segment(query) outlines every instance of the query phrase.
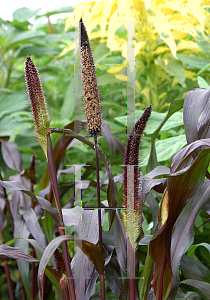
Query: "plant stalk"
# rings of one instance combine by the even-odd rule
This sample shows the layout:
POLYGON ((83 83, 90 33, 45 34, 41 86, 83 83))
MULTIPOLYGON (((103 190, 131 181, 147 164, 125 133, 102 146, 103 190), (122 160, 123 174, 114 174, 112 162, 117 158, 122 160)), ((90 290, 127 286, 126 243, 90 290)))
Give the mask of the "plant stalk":
POLYGON ((140 300, 147 300, 149 291, 150 290, 151 282, 152 277, 154 269, 154 262, 150 256, 149 253, 149 245, 148 247, 147 255, 146 259, 145 264, 143 271, 141 275, 141 279, 139 281, 139 296, 140 300))
POLYGON ((15 298, 13 292, 12 284, 10 274, 9 267, 7 262, 3 262, 4 269, 6 274, 7 283, 9 292, 10 300, 15 300, 15 298))
MULTIPOLYGON (((96 162, 96 166, 97 184, 97 190, 98 208, 98 216, 99 234, 99 243, 102 255, 103 255, 102 235, 101 215, 101 209, 100 192, 100 188, 99 171, 99 164, 98 151, 98 147, 97 134, 98 133, 94 132, 94 142, 95 146, 96 162)), ((100 284, 101 292, 101 300, 105 300, 105 287, 104 274, 100 276, 101 282, 100 280, 101 286, 100 284)))
POLYGON ((128 271, 129 289, 129 299, 131 300, 135 300, 135 250, 132 246, 129 237, 127 238, 128 244, 128 260, 127 258, 128 264, 128 271))
MULTIPOLYGON (((14 223, 12 213, 10 208, 10 204, 7 196, 6 189, 3 187, 2 187, 4 195, 4 196, 6 203, 7 210, 9 214, 9 217, 12 229, 12 232, 14 232, 14 223)), ((0 178, 3 182, 3 179, 0 171, 0 178)))
MULTIPOLYGON (((71 300, 76 300, 76 296, 75 293, 73 277, 71 267, 70 259, 68 249, 67 241, 66 240, 62 242, 62 246, 64 257, 65 266, 67 274, 68 284, 69 284, 71 300)), ((59 227, 60 235, 65 235, 65 228, 63 227, 59 227)))
MULTIPOLYGON (((57 180, 55 164, 53 151, 52 144, 50 136, 50 130, 47 134, 47 152, 48 164, 50 179, 54 196, 57 210, 61 221, 63 225, 63 218, 62 213, 61 204, 58 186, 58 182, 57 180)), ((70 292, 71 300, 76 300, 76 298, 74 284, 71 267, 69 254, 68 250, 67 241, 63 241, 62 243, 62 247, 64 256, 65 268, 66 268, 67 276, 70 292)), ((59 226, 59 231, 61 235, 65 235, 65 230, 64 226, 59 226)))

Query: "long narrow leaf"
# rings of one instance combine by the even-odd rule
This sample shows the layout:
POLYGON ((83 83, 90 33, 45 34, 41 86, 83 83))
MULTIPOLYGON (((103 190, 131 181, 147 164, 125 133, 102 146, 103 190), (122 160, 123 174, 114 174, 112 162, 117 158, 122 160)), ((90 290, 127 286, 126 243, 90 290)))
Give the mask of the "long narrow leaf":
POLYGON ((99 247, 94 244, 91 243, 84 240, 79 239, 75 239, 71 236, 69 235, 65 235, 56 238, 50 242, 50 243, 45 250, 41 260, 40 263, 38 271, 38 280, 39 286, 40 300, 42 297, 42 292, 43 276, 45 268, 49 260, 53 254, 55 250, 63 240, 70 240, 75 242, 81 249, 84 253, 95 266, 97 271, 100 273, 98 274, 103 274, 104 263, 104 259, 103 258, 99 247))
POLYGON ((194 239, 194 223, 197 215, 202 208, 210 199, 210 181, 206 180, 203 184, 200 189, 198 189, 188 202, 177 220, 176 226, 172 237, 171 250, 171 262, 174 279, 171 286, 171 292, 168 299, 174 299, 174 297, 178 288, 179 280, 179 271, 180 261, 182 256, 189 248, 192 244, 194 239))

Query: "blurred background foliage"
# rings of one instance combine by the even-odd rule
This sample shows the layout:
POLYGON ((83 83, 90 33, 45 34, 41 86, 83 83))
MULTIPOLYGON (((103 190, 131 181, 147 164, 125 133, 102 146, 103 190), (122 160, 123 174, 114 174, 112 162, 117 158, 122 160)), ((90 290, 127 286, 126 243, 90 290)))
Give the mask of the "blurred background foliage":
MULTIPOLYGON (((141 1, 137 0, 127 1, 105 1, 80 3, 74 7, 65 7, 40 15, 40 9, 33 10, 23 7, 14 12, 12 21, 0 19, 0 65, 0 137, 16 143, 22 154, 23 167, 29 169, 32 154, 35 153, 37 160, 37 179, 41 179, 46 162, 44 155, 34 136, 33 122, 26 90, 24 74, 24 63, 27 55, 31 56, 39 70, 51 118, 51 127, 63 127, 74 120, 75 87, 78 78, 74 78, 75 62, 79 56, 75 48, 79 21, 82 16, 89 35, 95 63, 100 93, 103 118, 108 121, 112 134, 125 144, 126 138, 126 95, 129 85, 133 88, 134 82, 129 82, 127 75, 127 46, 128 38, 127 31, 128 21, 133 24, 135 63, 135 118, 138 119, 145 107, 152 104, 153 112, 142 142, 141 159, 143 167, 147 164, 150 147, 150 136, 158 126, 164 117, 171 102, 176 99, 182 99, 189 90, 196 87, 209 88, 210 80, 209 76, 210 60, 210 2, 206 0, 168 1, 141 1), (69 18, 63 19, 58 17, 61 12, 69 12, 69 18), (58 15, 57 21, 53 24, 49 18, 53 15, 58 15)), ((172 155, 186 144, 182 116, 182 112, 177 112, 161 130, 156 143, 158 162, 162 162, 169 167, 172 155)), ((79 163, 94 161, 94 152, 80 142, 67 150, 63 165, 79 163)), ((115 175, 122 171, 120 165, 123 159, 121 153, 117 150, 112 162, 112 170, 115 175)), ((111 162, 111 154, 108 143, 104 137, 99 137, 99 144, 111 162)), ((53 144, 57 141, 59 136, 53 133, 53 144)), ((1 158, 4 171, 8 172, 1 158)), ((84 110, 81 114, 85 120, 84 110)))
MULTIPOLYGON (((24 63, 27 55, 31 56, 39 70, 52 121, 50 127, 63 127, 74 120, 75 82, 74 74, 74 64, 79 55, 75 50, 75 32, 78 32, 78 22, 82 16, 89 35, 95 62, 100 93, 103 118, 109 122, 111 132, 125 144, 126 138, 126 96, 129 86, 134 89, 134 82, 127 82, 127 22, 133 23, 135 62, 135 97, 136 119, 140 116, 142 109, 151 104, 153 108, 152 127, 144 136, 141 155, 143 166, 147 164, 147 159, 149 152, 150 135, 157 127, 165 115, 171 102, 176 99, 182 99, 190 89, 197 87, 209 88, 210 80, 209 76, 210 60, 210 2, 206 0, 168 1, 142 1, 138 0, 126 1, 105 1, 80 3, 74 7, 65 7, 40 15, 40 9, 33 10, 23 7, 14 12, 12 21, 0 19, 0 84, 0 137, 16 143, 23 154, 23 166, 28 169, 32 153, 35 153, 40 166, 46 164, 43 153, 34 137, 33 126, 26 89, 24 75, 24 63), (61 12, 69 12, 69 16, 66 20, 58 17, 61 12), (51 15, 58 15, 56 23, 51 23, 51 15)), ((169 167, 171 156, 185 145, 184 131, 181 114, 177 113, 169 126, 162 129, 157 140, 157 153, 159 162, 164 162, 169 167), (161 141, 167 139, 168 146, 163 153, 161 141)), ((84 155, 92 160, 94 154, 80 142, 67 151, 64 164, 72 164, 72 155, 77 154, 78 163, 82 163, 84 155)), ((108 143, 104 137, 100 137, 99 142, 110 162, 111 156, 108 143)), ((115 174, 119 173, 122 157, 117 149, 117 154, 114 158, 112 165, 116 170, 115 174)), ((39 180, 42 175, 41 169, 37 168, 39 180)), ((53 135, 54 144, 59 136, 53 135)))

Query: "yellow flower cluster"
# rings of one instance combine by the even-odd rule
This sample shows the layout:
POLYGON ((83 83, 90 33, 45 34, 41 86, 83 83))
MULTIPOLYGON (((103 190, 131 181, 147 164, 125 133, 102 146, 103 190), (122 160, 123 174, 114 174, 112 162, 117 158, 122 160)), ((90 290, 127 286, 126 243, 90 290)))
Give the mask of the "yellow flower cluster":
MULTIPOLYGON (((107 44, 111 51, 121 51, 123 56, 127 57, 127 40, 117 37, 115 34, 118 28, 122 27, 127 28, 128 22, 135 22, 135 55, 138 55, 140 49, 145 47, 147 39, 154 40, 161 38, 170 49, 174 57, 176 58, 177 46, 180 50, 183 46, 185 49, 190 48, 199 49, 196 43, 192 42, 188 45, 182 42, 176 45, 176 40, 187 42, 184 40, 188 34, 196 38, 197 31, 202 33, 205 27, 210 34, 210 23, 209 25, 210 14, 206 9, 210 4, 210 0, 166 0, 126 0, 104 0, 81 3, 76 4, 73 14, 66 20, 66 29, 74 25, 74 22, 78 22, 82 15, 83 20, 87 25, 87 31, 90 32, 100 24, 100 31, 97 31, 97 37, 107 37, 107 44)), ((90 39, 95 38, 96 32, 88 34, 90 39)))

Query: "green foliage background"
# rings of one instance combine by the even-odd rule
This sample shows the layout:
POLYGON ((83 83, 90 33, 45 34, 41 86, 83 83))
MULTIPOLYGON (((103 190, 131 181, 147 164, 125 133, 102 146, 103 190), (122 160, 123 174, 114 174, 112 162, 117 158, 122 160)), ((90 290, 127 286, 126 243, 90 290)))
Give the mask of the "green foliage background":
MULTIPOLYGON (((34 61, 39 71, 46 99, 49 105, 49 112, 52 119, 51 127, 62 128, 74 120, 74 89, 75 85, 74 72, 74 61, 75 57, 74 50, 69 51, 61 55, 66 47, 74 44, 75 29, 71 28, 65 31, 65 19, 60 18, 53 25, 50 20, 50 16, 64 12, 72 13, 73 7, 66 7, 48 13, 44 15, 39 15, 39 10, 33 11, 27 8, 20 8, 13 13, 13 21, 0 20, 0 138, 16 144, 22 155, 22 169, 29 170, 32 154, 36 154, 36 165, 37 189, 39 191, 39 183, 43 175, 43 171, 47 164, 44 153, 34 137, 34 127, 27 94, 24 75, 24 65, 26 56, 30 55, 34 61)), ((161 83, 159 90, 165 100, 154 106, 151 118, 146 129, 142 142, 141 157, 142 170, 145 175, 150 149, 150 136, 157 128, 165 116, 171 102, 176 99, 183 99, 187 91, 197 87, 210 88, 209 70, 210 66, 210 56, 208 48, 209 43, 200 33, 196 41, 203 48, 194 56, 193 52, 187 54, 177 53, 177 61, 172 55, 168 57, 168 66, 163 64, 165 52, 160 53, 156 58, 165 78, 161 83), (185 71, 191 72, 191 77, 181 78, 185 71)), ((100 93, 103 119, 107 120, 113 136, 117 137, 125 146, 126 138, 126 82, 109 71, 110 65, 123 63, 124 59, 120 51, 111 52, 106 43, 106 39, 95 38, 90 41, 97 69, 97 75, 100 93)), ((186 145, 186 141, 181 110, 172 116, 162 128, 156 141, 157 161, 169 167, 171 158, 177 151, 186 145)), ((68 165, 94 162, 94 152, 84 144, 79 142, 72 147, 68 149, 61 167, 66 169, 68 165)), ((60 187, 64 195, 62 199, 64 205, 68 202, 70 193, 65 194, 65 188, 71 186, 70 192, 73 192, 74 174, 62 174, 60 187)), ((113 159, 111 168, 114 175, 121 174, 123 158, 118 148, 113 159)), ((198 247, 190 256, 198 259, 206 265, 209 265, 209 252, 203 247, 198 247)), ((208 223, 196 230, 195 244, 199 244, 209 236, 209 227, 208 223)), ((136 108, 135 115, 136 121, 143 112, 137 108, 143 108, 148 105, 145 96, 138 93, 136 97, 136 108)), ((91 188, 83 192, 83 200, 84 206, 95 189, 95 174, 89 172, 88 177, 91 182, 91 188)), ((151 70, 147 67, 143 71, 137 68, 135 76, 139 79, 144 87, 144 93, 147 83, 146 79, 151 70)), ((109 162, 111 162, 111 153, 108 142, 102 135, 99 139, 99 145, 106 155, 109 162)), ((149 235, 152 221, 151 213, 146 207, 144 213, 144 229, 149 235)), ((0 160, 1 170, 5 180, 16 173, 7 167, 1 155, 0 160)), ((206 215, 201 211, 196 220, 195 226, 199 227, 206 219, 206 215)), ((12 237, 5 231, 1 242, 6 242, 12 237)), ((126 30, 117 30, 119 37, 126 38, 126 30)), ((101 199, 106 201, 106 189, 102 189, 101 199)), ((53 144, 60 138, 57 134, 52 134, 53 144)), ((156 39, 156 48, 162 45, 162 40, 156 39)), ((92 206, 96 205, 96 198, 94 198, 92 206)), ((4 282, 4 275, 1 275, 0 280, 4 282)), ((118 74, 125 75, 125 69, 118 74)), ((137 59, 136 64, 142 64, 137 59)), ((100 175, 104 175, 103 168, 100 175)), ((158 68, 154 63, 153 68, 158 68)), ((83 110, 83 119, 85 119, 83 110)))

